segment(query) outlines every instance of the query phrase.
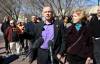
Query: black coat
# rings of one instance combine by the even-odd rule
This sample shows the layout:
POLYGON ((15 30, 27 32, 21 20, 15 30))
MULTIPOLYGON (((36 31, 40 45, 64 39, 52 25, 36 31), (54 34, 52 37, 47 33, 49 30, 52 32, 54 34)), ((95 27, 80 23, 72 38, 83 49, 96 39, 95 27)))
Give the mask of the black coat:
POLYGON ((3 24, 2 22, 1 31, 5 34, 6 29, 9 27, 9 21, 6 22, 6 20, 3 24))
POLYGON ((73 23, 73 25, 66 29, 67 30, 63 32, 65 33, 62 34, 64 34, 63 39, 64 43, 63 41, 63 45, 66 45, 62 47, 62 51, 65 53, 74 54, 72 55, 77 55, 84 58, 91 57, 93 57, 93 44, 92 37, 92 33, 88 25, 86 24, 82 24, 82 26, 80 30, 78 32, 75 28, 75 26, 73 23), (80 36, 82 36, 81 39, 76 43, 78 44, 76 44, 71 48, 69 52, 67 51, 69 47, 71 47, 77 40, 80 36))
POLYGON ((98 20, 97 14, 93 15, 92 16, 92 17, 90 21, 89 25, 92 31, 93 35, 93 36, 97 38, 98 37, 100 37, 100 29, 99 31, 100 24, 100 20, 98 20))
MULTIPOLYGON (((57 54, 59 51, 61 46, 62 40, 62 35, 63 23, 60 21, 54 20, 54 36, 53 43, 54 41, 53 46, 53 50, 54 54, 57 54)), ((36 35, 35 39, 37 39, 42 36, 42 34, 41 36, 43 29, 44 31, 43 26, 45 25, 43 21, 41 22, 35 27, 35 31, 36 35)))

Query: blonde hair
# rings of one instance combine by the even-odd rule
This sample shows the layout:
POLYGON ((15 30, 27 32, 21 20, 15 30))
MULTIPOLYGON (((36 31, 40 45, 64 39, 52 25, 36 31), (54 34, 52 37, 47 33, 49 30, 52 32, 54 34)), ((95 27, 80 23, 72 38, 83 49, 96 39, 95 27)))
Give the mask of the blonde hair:
POLYGON ((86 12, 85 11, 81 9, 78 9, 74 11, 73 14, 75 13, 80 17, 78 18, 82 19, 86 17, 86 12))

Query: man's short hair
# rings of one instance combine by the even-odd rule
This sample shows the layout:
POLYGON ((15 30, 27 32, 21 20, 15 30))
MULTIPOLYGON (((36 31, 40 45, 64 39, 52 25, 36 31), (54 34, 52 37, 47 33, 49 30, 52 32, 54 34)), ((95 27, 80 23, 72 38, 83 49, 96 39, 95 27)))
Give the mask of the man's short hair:
MULTIPOLYGON (((53 12, 53 8, 49 5, 45 5, 44 7, 43 5, 43 9, 46 7, 50 7, 53 12)), ((42 11, 43 11, 43 10, 42 9, 42 11)))

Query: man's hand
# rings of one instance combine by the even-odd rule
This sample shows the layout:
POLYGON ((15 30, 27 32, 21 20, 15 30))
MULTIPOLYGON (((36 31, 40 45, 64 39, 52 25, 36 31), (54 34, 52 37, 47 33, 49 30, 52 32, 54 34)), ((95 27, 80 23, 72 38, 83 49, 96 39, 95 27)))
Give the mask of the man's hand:
POLYGON ((88 57, 85 63, 86 64, 93 64, 93 59, 92 59, 89 57, 88 57))
POLYGON ((60 59, 61 57, 61 55, 59 54, 57 54, 57 58, 60 59))
POLYGON ((57 54, 57 57, 63 64, 69 64, 67 60, 65 60, 65 57, 63 57, 59 54, 57 54), (66 61, 66 63, 64 62, 66 61))

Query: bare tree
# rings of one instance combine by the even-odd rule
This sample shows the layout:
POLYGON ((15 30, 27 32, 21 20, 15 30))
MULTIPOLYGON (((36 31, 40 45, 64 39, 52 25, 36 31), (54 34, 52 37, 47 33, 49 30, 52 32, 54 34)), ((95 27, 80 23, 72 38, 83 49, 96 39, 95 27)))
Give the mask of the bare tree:
POLYGON ((3 15, 1 14, 5 15, 9 15, 14 17, 14 14, 17 19, 18 17, 18 16, 20 12, 21 11, 25 13, 23 14, 30 15, 34 15, 41 16, 41 14, 43 6, 48 5, 50 5, 53 9, 55 17, 56 16, 63 17, 67 15, 70 15, 74 9, 79 8, 84 8, 84 9, 88 7, 88 6, 91 7, 89 6, 94 5, 93 1, 89 0, 0 0, 0 14, 3 15), (87 3, 88 2, 90 3, 87 3))
POLYGON ((41 15, 41 13, 43 6, 48 5, 49 5, 53 8, 54 12, 55 15, 58 16, 63 16, 61 17, 66 16, 64 15, 68 12, 64 12, 67 10, 68 11, 67 9, 69 9, 71 4, 72 0, 29 0, 28 4, 29 3, 31 3, 32 8, 33 12, 33 14, 38 13, 36 14, 41 15))
POLYGON ((40 16, 40 14, 42 10, 43 6, 48 5, 49 5, 53 8, 55 16, 56 15, 57 16, 61 16, 61 17, 71 14, 73 9, 78 8, 84 8, 88 7, 87 2, 91 2, 92 4, 90 5, 93 5, 93 2, 90 0, 86 1, 88 0, 29 0, 28 4, 29 3, 31 3, 32 8, 33 7, 32 11, 33 9, 33 14, 36 13, 34 14, 38 13, 40 16))
POLYGON ((16 17, 16 20, 18 18, 18 14, 20 10, 21 4, 21 0, 0 0, 0 11, 2 11, 1 14, 6 15, 13 16, 11 17, 16 17))

